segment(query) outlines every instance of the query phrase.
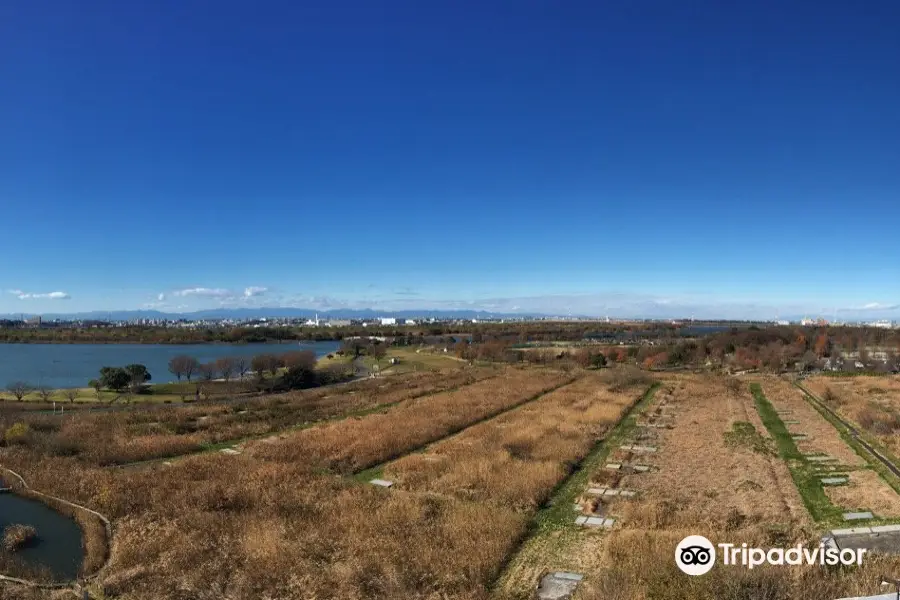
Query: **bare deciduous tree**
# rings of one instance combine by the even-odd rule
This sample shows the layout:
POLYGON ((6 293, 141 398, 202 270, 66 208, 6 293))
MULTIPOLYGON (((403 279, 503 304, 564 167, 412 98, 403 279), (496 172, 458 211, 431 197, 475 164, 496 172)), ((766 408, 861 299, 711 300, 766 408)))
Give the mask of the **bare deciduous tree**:
POLYGON ((286 353, 281 357, 282 364, 288 369, 295 368, 301 368, 311 370, 315 368, 316 362, 316 357, 314 352, 307 350, 303 351, 294 351, 286 353))
POLYGON ((238 373, 241 380, 243 380, 250 368, 250 361, 246 357, 240 356, 235 359, 235 365, 238 373))
POLYGON ((54 391, 51 387, 42 384, 37 387, 36 391, 43 402, 49 402, 54 391))
POLYGON ((205 381, 211 381, 215 379, 218 371, 215 362, 211 362, 209 363, 204 363, 199 365, 198 370, 199 376, 205 381))
POLYGON ((27 394, 31 392, 32 388, 28 383, 20 381, 14 382, 7 385, 7 391, 11 393, 15 397, 17 401, 22 401, 27 394))
POLYGON ((178 355, 169 360, 169 371, 180 381, 183 376, 189 381, 198 368, 199 363, 195 358, 185 355, 178 355))
POLYGON ((226 382, 229 382, 235 370, 235 360, 231 357, 221 357, 215 361, 215 366, 217 371, 226 382))
POLYGON ((64 396, 68 399, 70 403, 74 404, 76 399, 78 395, 78 388, 68 388, 63 391, 64 396))

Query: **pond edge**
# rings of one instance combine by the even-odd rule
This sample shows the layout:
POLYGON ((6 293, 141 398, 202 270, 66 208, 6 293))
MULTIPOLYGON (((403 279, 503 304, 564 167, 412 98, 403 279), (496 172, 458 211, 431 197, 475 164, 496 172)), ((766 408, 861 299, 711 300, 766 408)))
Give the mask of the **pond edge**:
MULTIPOLYGON (((43 589, 58 589, 73 588, 77 586, 79 581, 88 581, 99 577, 109 564, 112 552, 112 525, 109 519, 100 513, 84 506, 32 489, 20 474, 0 464, 0 471, 8 473, 19 481, 19 487, 11 485, 11 493, 15 493, 25 497, 40 501, 57 511, 59 509, 53 504, 57 503, 75 510, 74 514, 70 515, 76 522, 82 530, 86 538, 88 534, 85 523, 79 518, 78 511, 83 511, 97 518, 102 522, 105 532, 105 555, 101 564, 93 573, 85 575, 74 581, 53 583, 43 583, 22 579, 0 574, 0 582, 8 582, 43 589)), ((88 558, 87 542, 85 538, 85 563, 88 558)))

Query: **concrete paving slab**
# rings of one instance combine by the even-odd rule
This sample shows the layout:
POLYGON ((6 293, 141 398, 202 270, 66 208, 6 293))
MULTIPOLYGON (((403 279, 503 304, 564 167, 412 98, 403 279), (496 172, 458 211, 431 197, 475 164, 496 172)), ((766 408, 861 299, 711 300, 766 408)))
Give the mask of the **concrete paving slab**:
POLYGON ((545 575, 541 580, 537 588, 536 596, 538 600, 570 600, 575 591, 583 576, 579 574, 568 572, 558 572, 545 575))
POLYGON ((606 490, 607 492, 607 488, 589 488, 586 493, 594 495, 602 495, 606 490))
POLYGON ((603 494, 604 497, 618 496, 620 491, 621 490, 613 489, 607 489, 603 494))
POLYGON ((859 528, 854 528, 836 529, 831 531, 832 536, 837 537, 852 535, 857 535, 868 534, 872 533, 872 529, 868 527, 857 527, 859 528))
POLYGON ((801 421, 793 419, 789 420, 783 420, 784 425, 796 425, 801 423, 801 421))
POLYGON ((241 454, 241 451, 233 448, 224 448, 220 450, 220 452, 227 455, 237 455, 241 454))
POLYGON ((635 465, 631 467, 635 472, 642 473, 647 472, 650 470, 650 466, 646 465, 635 465))
POLYGON ((606 469, 611 470, 617 470, 621 469, 622 465, 619 463, 607 463, 605 467, 606 469))
POLYGON ((823 485, 840 485, 845 484, 849 481, 847 477, 822 477, 820 480, 823 485))
POLYGON ((827 462, 836 461, 837 459, 833 457, 826 455, 805 455, 806 460, 812 462, 827 462))
POLYGON ((871 528, 873 533, 900 533, 900 525, 885 525, 881 526, 875 526, 871 528))
POLYGON ((393 485, 393 482, 387 480, 379 479, 374 479, 370 481, 371 484, 382 487, 389 488, 393 485))
POLYGON ((837 600, 896 600, 897 595, 895 591, 894 593, 884 594, 872 596, 862 596, 843 598, 837 600))
POLYGON ((803 440, 808 439, 808 435, 804 433, 793 433, 795 434, 791 434, 791 438, 795 440, 803 440))
POLYGON ((630 490, 620 490, 620 496, 625 497, 635 497, 637 494, 637 492, 630 490))
POLYGON ((871 528, 872 533, 863 533, 855 535, 841 535, 834 538, 837 545, 841 550, 848 549, 865 549, 871 552, 889 555, 900 555, 900 533, 896 532, 887 532, 879 533, 874 531, 875 528, 871 528))
POLYGON ((621 448, 629 451, 641 453, 653 453, 657 451, 657 448, 652 446, 632 445, 623 445, 621 448))
POLYGON ((874 517, 873 513, 868 511, 863 511, 859 512, 848 512, 843 514, 844 521, 863 520, 873 519, 874 517))

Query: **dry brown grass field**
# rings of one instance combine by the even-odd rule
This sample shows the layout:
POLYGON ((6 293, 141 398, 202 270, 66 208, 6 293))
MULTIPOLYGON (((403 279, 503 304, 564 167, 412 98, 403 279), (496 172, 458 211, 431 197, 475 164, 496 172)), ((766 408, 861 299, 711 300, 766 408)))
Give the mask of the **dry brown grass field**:
POLYGON ((449 495, 480 502, 488 501, 523 510, 531 510, 540 505, 557 483, 567 475, 572 464, 586 454, 634 400, 635 394, 609 392, 603 385, 602 376, 590 373, 577 381, 552 392, 535 402, 468 429, 458 435, 429 447, 426 452, 408 455, 384 468, 384 477, 395 482, 400 489, 449 495))
MULTIPOLYGON (((871 558, 859 569, 763 568, 750 571, 717 566, 707 577, 688 578, 676 570, 673 548, 687 534, 704 534, 711 539, 775 545, 817 541, 821 532, 810 520, 787 468, 759 419, 746 380, 738 381, 702 375, 668 375, 637 421, 671 422, 672 429, 640 427, 618 419, 649 385, 645 378, 574 371, 577 380, 540 396, 540 392, 569 381, 570 375, 541 368, 511 368, 494 378, 395 404, 383 411, 344 421, 319 423, 270 442, 245 443, 242 454, 205 453, 139 469, 111 469, 77 456, 50 455, 29 444, 2 447, 0 463, 21 473, 33 488, 79 502, 110 517, 114 530, 110 563, 88 587, 96 598, 131 600, 294 600, 526 600, 543 570, 572 569, 587 574, 576 600, 819 600, 872 592, 876 575, 900 571, 898 559, 871 558), (613 500, 606 507, 618 520, 612 531, 580 529, 573 524, 577 512, 566 513, 565 525, 535 525, 548 507, 544 502, 570 470, 599 440, 656 445, 659 452, 645 455, 610 449, 609 459, 653 465, 648 474, 615 473, 591 466, 584 481, 639 492, 637 498, 613 500), (350 473, 393 458, 383 469, 396 486, 386 490, 322 470, 350 473)), ((0 598, 32 599, 64 598, 56 593, 0 584, 0 598)), ((791 388, 761 381, 773 404, 790 401, 791 388)), ((402 392, 390 386, 370 391, 376 405, 402 392)))
MULTIPOLYGON (((520 509, 531 507, 567 472, 561 466, 583 454, 636 395, 595 390, 600 381, 592 375, 494 418, 514 427, 533 427, 532 420, 550 423, 525 435, 546 435, 547 446, 533 448, 534 456, 518 455, 524 473, 533 473, 529 463, 553 462, 554 477, 540 483, 549 489, 540 491, 526 476, 514 487, 529 499, 525 504, 498 479, 498 492, 488 490, 483 502, 420 490, 384 489, 316 471, 323 457, 349 466, 363 465, 437 437, 572 379, 570 375, 543 369, 511 369, 501 377, 394 406, 388 411, 345 422, 355 424, 349 432, 373 441, 373 445, 348 444, 359 453, 285 455, 251 451, 238 455, 208 453, 187 457, 168 465, 152 464, 142 469, 108 469, 89 464, 75 457, 49 457, 23 444, 4 449, 2 463, 23 474, 33 487, 80 502, 111 517, 115 529, 110 562, 91 590, 106 597, 132 600, 250 598, 396 599, 485 599, 505 559, 527 530, 529 514, 520 509), (393 439, 382 432, 414 431, 415 435, 393 439)), ((469 436, 470 431, 486 431, 490 420, 464 430, 452 440, 469 436)), ((294 449, 299 432, 275 443, 294 449)), ((335 424, 319 424, 306 431, 321 429, 332 435, 335 424)), ((22 588, 0 587, 0 593, 20 592, 22 588)), ((508 439, 515 451, 516 436, 510 431, 508 439)), ((269 445, 258 442, 251 449, 267 449, 269 445)))
MULTIPOLYGON (((703 375, 669 375, 637 423, 657 422, 670 423, 672 428, 634 427, 624 441, 658 448, 654 454, 612 449, 608 461, 652 466, 648 473, 595 469, 588 484, 638 492, 634 499, 603 499, 607 513, 618 518, 612 530, 585 529, 569 523, 537 532, 524 545, 500 579, 494 598, 505 600, 531 599, 534 585, 543 572, 563 570, 586 574, 575 600, 826 600, 878 591, 877 576, 900 570, 899 557, 869 557, 862 568, 841 570, 812 567, 769 567, 750 570, 717 565, 708 575, 688 578, 676 568, 673 548, 687 535, 704 535, 715 543, 729 541, 765 547, 788 546, 801 542, 816 546, 822 531, 811 520, 785 461, 775 452, 775 444, 762 423, 748 388, 749 381, 703 375)), ((790 387, 785 388, 762 382, 766 394, 786 402, 790 387)), ((840 450, 829 440, 829 451, 840 450)), ((860 483, 878 487, 880 481, 860 483)), ((823 437, 827 430, 816 430, 823 437)))
POLYGON ((246 445, 246 451, 259 458, 293 463, 302 460, 313 469, 325 469, 346 474, 364 469, 399 456, 469 425, 533 398, 570 380, 570 376, 560 371, 545 369, 522 369, 510 368, 501 376, 472 384, 464 388, 396 405, 387 411, 294 432, 283 436, 246 445))
POLYGON ((900 376, 812 377, 805 382, 808 388, 845 419, 859 426, 865 431, 875 437, 896 456, 900 456, 900 376))
POLYGON ((278 394, 230 402, 161 406, 142 405, 123 410, 71 413, 63 416, 7 410, 0 413, 0 440, 14 423, 24 423, 32 433, 12 443, 29 446, 36 453, 48 456, 74 456, 86 463, 103 466, 170 457, 201 450, 210 445, 256 436, 381 407, 463 386, 496 375, 495 369, 467 368, 440 372, 398 375, 381 379, 369 379, 333 388, 322 388, 278 394))

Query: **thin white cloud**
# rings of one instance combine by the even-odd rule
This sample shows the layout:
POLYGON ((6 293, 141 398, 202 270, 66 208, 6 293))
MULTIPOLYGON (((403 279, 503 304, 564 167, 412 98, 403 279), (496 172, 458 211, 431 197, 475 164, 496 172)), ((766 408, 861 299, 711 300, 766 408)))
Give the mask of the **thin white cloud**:
POLYGON ((12 290, 7 290, 21 300, 32 299, 42 299, 61 300, 70 299, 71 297, 68 293, 60 291, 49 292, 45 293, 31 293, 16 289, 12 290))
POLYGON ((900 305, 896 304, 892 305, 889 305, 877 302, 872 302, 874 303, 869 303, 863 306, 861 310, 895 310, 900 308, 900 305))
POLYGON ((196 287, 173 291, 173 295, 180 297, 186 297, 191 296, 213 298, 222 298, 231 296, 234 294, 227 289, 217 288, 212 288, 196 287))
POLYGON ((837 310, 840 312, 852 312, 875 311, 892 311, 900 309, 900 304, 888 304, 877 302, 871 302, 861 306, 846 308, 841 308, 837 310))
POLYGON ((244 296, 248 298, 256 296, 260 296, 264 294, 268 291, 268 287, 250 286, 245 288, 244 292, 244 296))
POLYGON ((166 297, 165 293, 159 293, 157 299, 158 297, 158 301, 161 302, 165 300, 166 298, 166 297))

